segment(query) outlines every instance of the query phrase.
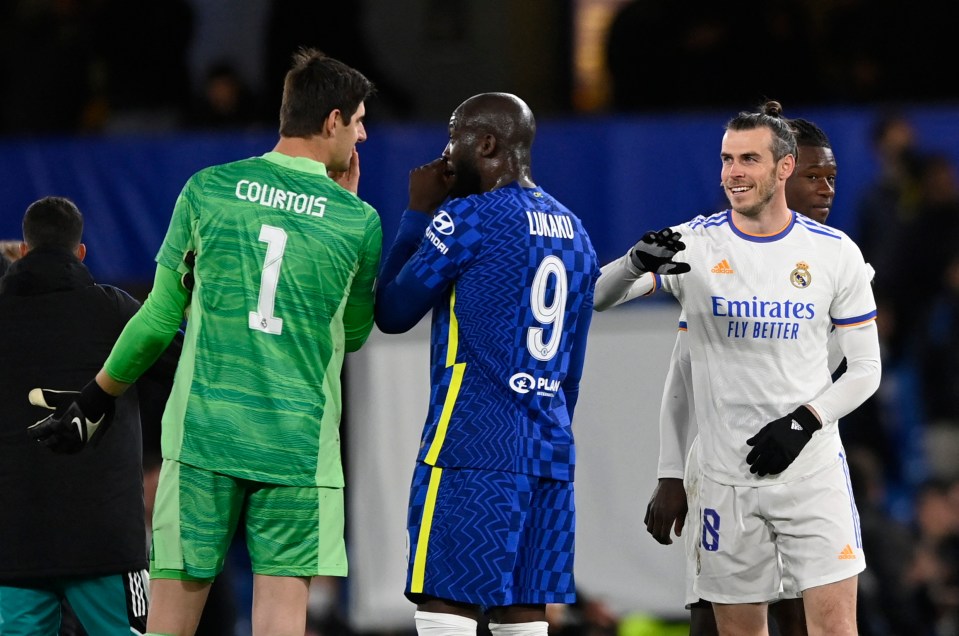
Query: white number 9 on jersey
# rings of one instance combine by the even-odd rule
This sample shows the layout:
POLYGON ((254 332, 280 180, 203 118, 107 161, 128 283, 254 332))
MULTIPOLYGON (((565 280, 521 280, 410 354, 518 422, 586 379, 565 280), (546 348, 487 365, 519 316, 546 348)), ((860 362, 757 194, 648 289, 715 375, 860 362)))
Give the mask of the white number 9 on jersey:
POLYGON ((568 285, 565 266, 560 258, 551 254, 542 261, 536 272, 531 286, 530 307, 536 321, 543 325, 553 327, 548 341, 543 342, 545 328, 537 326, 529 327, 527 334, 527 347, 533 358, 542 361, 548 361, 556 355, 561 343, 566 301, 568 294, 568 285), (550 278, 555 278, 555 287, 551 303, 547 304, 547 293, 550 287, 550 278))

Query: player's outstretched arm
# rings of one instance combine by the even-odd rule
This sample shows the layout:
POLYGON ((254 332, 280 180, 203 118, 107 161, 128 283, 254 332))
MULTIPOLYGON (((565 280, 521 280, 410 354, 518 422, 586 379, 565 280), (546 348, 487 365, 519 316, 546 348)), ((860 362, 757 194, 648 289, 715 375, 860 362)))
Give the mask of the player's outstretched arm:
POLYGON ((114 398, 103 390, 93 380, 81 391, 65 391, 37 388, 31 390, 28 397, 29 403, 55 412, 50 415, 28 427, 28 434, 39 442, 57 453, 76 453, 83 449, 87 443, 96 443, 106 431, 112 420, 114 398))
POLYGON ((691 270, 689 264, 684 262, 677 262, 673 260, 677 253, 685 249, 686 245, 682 242, 680 233, 669 228, 665 228, 657 232, 649 231, 635 244, 628 254, 632 264, 637 271, 666 275, 682 274, 691 270))
POLYGON ((628 254, 602 267, 600 276, 595 286, 594 299, 594 310, 603 311, 638 297, 649 295, 656 290, 657 285, 655 276, 651 274, 638 272, 632 267, 628 254))
POLYGON ((637 297, 650 295, 657 287, 656 276, 679 274, 690 271, 689 263, 673 261, 677 253, 685 249, 685 245, 681 240, 681 234, 668 228, 655 232, 647 232, 630 250, 627 254, 602 268, 601 276, 596 286, 594 305, 595 311, 602 311, 637 297))

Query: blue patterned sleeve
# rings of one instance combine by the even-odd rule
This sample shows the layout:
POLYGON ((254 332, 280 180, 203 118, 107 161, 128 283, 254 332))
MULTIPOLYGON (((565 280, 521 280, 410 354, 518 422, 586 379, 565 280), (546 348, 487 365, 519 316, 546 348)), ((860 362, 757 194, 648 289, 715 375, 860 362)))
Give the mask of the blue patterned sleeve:
POLYGON ((374 317, 377 327, 385 333, 400 333, 410 330, 425 315, 432 303, 430 290, 410 277, 400 278, 401 271, 418 248, 430 219, 429 215, 407 209, 402 215, 397 235, 382 264, 376 285, 374 317))

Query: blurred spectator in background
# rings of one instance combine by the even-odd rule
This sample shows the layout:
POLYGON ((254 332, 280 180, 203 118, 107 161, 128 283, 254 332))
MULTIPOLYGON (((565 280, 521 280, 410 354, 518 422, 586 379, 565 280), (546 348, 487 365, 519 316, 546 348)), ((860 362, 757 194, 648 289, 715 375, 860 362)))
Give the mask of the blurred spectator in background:
MULTIPOLYGON (((956 242, 959 238, 959 193, 953 164, 946 155, 939 153, 923 153, 913 160, 915 185, 917 186, 914 214, 897 238, 896 251, 898 255, 895 265, 889 264, 899 273, 893 289, 898 303, 897 312, 900 318, 925 324, 933 301, 943 287, 943 274, 956 249, 956 242), (901 260, 903 254, 909 254, 910 267, 903 267, 901 260)), ((909 329, 910 333, 919 334, 920 330, 909 329)))
POLYGON ((188 127, 206 129, 235 129, 249 127, 258 123, 260 110, 256 97, 245 84, 235 68, 229 62, 221 62, 214 65, 207 71, 201 93, 195 96, 185 122, 188 127))
POLYGON ((7 240, 0 240, 0 260, 5 259, 8 265, 20 257, 19 248, 20 241, 9 239, 7 240))
POLYGON ((861 102, 869 100, 884 100, 899 94, 904 88, 898 80, 899 71, 894 67, 898 57, 909 55, 903 48, 889 46, 889 42, 898 40, 908 20, 900 5, 889 0, 843 0, 839 2, 818 2, 817 39, 822 45, 816 48, 815 66, 820 70, 824 81, 824 97, 838 102, 861 102))
POLYGON ((363 27, 363 3, 358 0, 351 2, 348 9, 335 13, 336 19, 331 19, 331 7, 326 3, 309 0, 284 0, 272 2, 266 29, 266 75, 268 82, 267 100, 278 103, 283 79, 293 52, 300 47, 315 47, 326 54, 362 71, 376 86, 377 98, 367 105, 367 119, 392 118, 406 118, 412 114, 412 100, 405 88, 394 83, 382 71, 367 45, 363 27))
POLYGON ((903 634, 918 636, 931 633, 932 621, 919 602, 919 587, 910 577, 916 563, 915 541, 909 528, 889 516, 885 509, 885 500, 883 467, 878 457, 868 449, 855 449, 847 452, 850 477, 859 514, 864 552, 867 556, 868 567, 859 577, 857 616, 861 636, 895 636, 903 634))
MULTIPOLYGON (((738 101, 757 101, 737 99, 736 85, 728 81, 725 70, 729 62, 721 52, 730 50, 733 39, 733 17, 727 9, 718 3, 699 0, 683 3, 656 2, 652 0, 633 0, 622 8, 611 25, 607 42, 607 64, 613 80, 613 103, 616 110, 663 109, 677 105, 715 105, 738 101)), ((751 12, 738 12, 736 19, 747 17, 751 12)))
POLYGON ((959 385, 959 280, 959 237, 940 243, 943 250, 949 253, 949 263, 939 272, 932 272, 932 276, 942 275, 942 284, 931 304, 925 328, 919 330, 922 337, 920 353, 923 393, 929 422, 926 434, 926 446, 933 469, 939 476, 952 480, 959 479, 959 385))
POLYGON ((93 59, 93 31, 94 13, 89 2, 78 0, 13 0, 0 3, 0 132, 11 134, 68 133, 80 129, 91 92, 91 71, 93 59))
MULTIPOLYGON (((924 485, 917 498, 916 533, 917 559, 911 573, 912 580, 919 588, 920 600, 933 625, 932 633, 938 636, 951 636, 959 632, 959 523, 958 510, 952 505, 951 494, 957 486, 943 481, 935 480, 924 485)), ((911 629, 908 634, 922 633, 911 629)))
POLYGON ((892 0, 843 0, 839 2, 792 0, 751 5, 748 12, 730 13, 721 4, 698 0, 682 3, 664 3, 653 0, 633 0, 620 9, 610 28, 607 43, 607 65, 614 82, 614 109, 619 110, 659 110, 675 107, 714 107, 759 100, 769 93, 793 103, 802 103, 814 94, 818 102, 853 103, 943 99, 957 94, 954 86, 934 73, 916 72, 931 60, 949 59, 951 35, 949 21, 929 19, 938 12, 931 0, 917 0, 904 12, 901 4, 892 0), (731 42, 748 41, 769 54, 750 61, 748 83, 729 82, 729 52, 736 50, 731 42), (805 90, 780 71, 783 66, 779 53, 803 69, 805 90), (808 90, 808 81, 816 85, 808 90))
POLYGON ((613 79, 613 107, 617 110, 659 110, 676 107, 695 108, 727 106, 760 101, 770 93, 791 103, 803 103, 821 91, 817 72, 805 73, 803 83, 797 83, 781 71, 782 65, 774 54, 750 59, 749 83, 729 82, 729 52, 736 49, 736 42, 749 41, 759 50, 788 52, 790 59, 809 64, 816 63, 808 35, 811 31, 808 4, 797 0, 752 5, 747 12, 730 13, 723 5, 705 0, 677 3, 665 3, 652 0, 633 0, 620 10, 611 25, 607 40, 607 65, 613 79))
POLYGON ((902 237, 918 217, 919 197, 918 170, 918 153, 913 126, 900 113, 890 113, 880 118, 872 128, 870 141, 878 163, 878 173, 874 182, 865 189, 858 204, 857 217, 859 225, 856 234, 865 259, 876 269, 875 288, 877 301, 887 335, 887 341, 892 349, 888 354, 897 359, 903 346, 902 338, 908 335, 908 330, 900 329, 902 306, 897 294, 903 287, 902 276, 913 278, 910 272, 900 266, 902 255, 902 237))
POLYGON ((97 114, 88 122, 91 127, 101 127, 110 132, 136 132, 176 128, 188 106, 191 92, 187 56, 193 32, 193 12, 187 0, 141 0, 135 3, 124 0, 95 0, 98 10, 92 34, 98 60, 96 71, 99 88, 99 102, 94 108, 97 114))

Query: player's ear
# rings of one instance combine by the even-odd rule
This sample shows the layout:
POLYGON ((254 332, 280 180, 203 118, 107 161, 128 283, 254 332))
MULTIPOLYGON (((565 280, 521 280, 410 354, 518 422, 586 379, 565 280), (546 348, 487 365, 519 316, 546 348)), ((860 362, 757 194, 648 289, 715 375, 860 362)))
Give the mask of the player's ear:
POLYGON ((482 137, 481 143, 478 145, 480 155, 484 157, 488 157, 494 154, 497 144, 496 137, 491 134, 487 134, 482 137))
POLYGON ((791 176, 795 168, 795 157, 791 154, 787 154, 779 161, 779 178, 785 181, 791 176))
POLYGON ((327 115, 323 125, 323 136, 328 137, 334 135, 338 124, 337 120, 342 121, 342 115, 340 109, 334 109, 327 115))

